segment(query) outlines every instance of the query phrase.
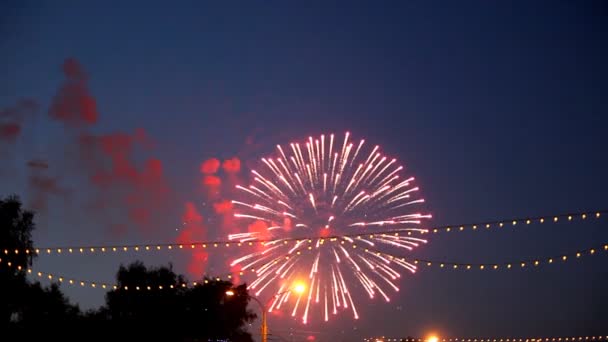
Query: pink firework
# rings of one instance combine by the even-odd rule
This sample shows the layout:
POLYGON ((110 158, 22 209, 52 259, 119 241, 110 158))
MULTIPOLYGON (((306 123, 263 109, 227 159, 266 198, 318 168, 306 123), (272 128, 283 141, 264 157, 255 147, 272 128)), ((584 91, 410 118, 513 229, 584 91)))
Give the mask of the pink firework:
POLYGON ((330 316, 342 311, 351 311, 355 319, 359 317, 352 290, 366 293, 370 298, 381 297, 388 303, 390 291, 399 292, 397 283, 403 271, 415 273, 416 266, 400 258, 391 258, 389 253, 409 251, 427 241, 417 236, 426 232, 421 226, 422 220, 432 217, 415 210, 425 199, 415 197, 419 189, 413 185, 414 177, 402 178, 403 167, 398 165, 396 159, 390 159, 380 154, 378 145, 368 149, 363 139, 355 144, 349 141, 350 136, 347 132, 343 141, 335 143, 333 134, 315 139, 310 137, 305 144, 291 143, 287 149, 277 145, 277 155, 273 158, 262 158, 262 171, 251 170, 254 182, 247 187, 237 186, 242 196, 233 202, 236 217, 263 229, 230 235, 228 239, 243 242, 261 239, 270 240, 263 243, 263 249, 232 260, 231 266, 254 270, 257 277, 248 287, 256 296, 266 291, 274 292, 269 304, 269 312, 289 305, 288 311, 295 317, 300 317, 304 323, 310 321, 313 308, 327 321, 330 316), (297 282, 307 284, 305 292, 297 293, 289 289, 297 282))

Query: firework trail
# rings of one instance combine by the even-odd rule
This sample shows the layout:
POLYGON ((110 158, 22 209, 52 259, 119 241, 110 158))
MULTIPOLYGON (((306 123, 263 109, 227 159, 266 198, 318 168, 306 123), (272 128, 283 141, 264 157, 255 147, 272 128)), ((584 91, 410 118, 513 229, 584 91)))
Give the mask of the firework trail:
POLYGON ((351 290, 360 289, 371 298, 380 297, 388 302, 390 291, 399 291, 397 283, 402 271, 415 272, 417 267, 407 262, 384 257, 378 250, 410 250, 427 241, 411 235, 427 231, 419 226, 422 220, 431 217, 413 210, 425 199, 415 198, 419 188, 413 186, 414 178, 401 178, 403 167, 397 165, 397 161, 381 155, 378 145, 367 150, 364 139, 354 144, 349 141, 350 136, 347 132, 343 141, 335 142, 333 134, 314 139, 310 136, 306 144, 291 143, 287 149, 277 145, 277 158, 262 158, 262 171, 252 170, 253 183, 247 187, 237 186, 241 198, 233 201, 236 218, 265 224, 267 230, 229 235, 229 239, 242 242, 260 239, 272 239, 263 244, 263 249, 233 260, 231 266, 243 269, 254 269, 257 277, 248 287, 256 296, 265 291, 275 291, 269 305, 269 311, 280 309, 289 302, 292 306, 289 312, 306 323, 310 320, 313 305, 325 321, 332 315, 345 310, 351 311, 356 320, 359 316, 351 290), (306 292, 298 294, 289 290, 297 280, 307 282, 306 292), (380 231, 407 232, 403 234, 372 234, 380 231), (354 239, 342 235, 365 234, 354 239))

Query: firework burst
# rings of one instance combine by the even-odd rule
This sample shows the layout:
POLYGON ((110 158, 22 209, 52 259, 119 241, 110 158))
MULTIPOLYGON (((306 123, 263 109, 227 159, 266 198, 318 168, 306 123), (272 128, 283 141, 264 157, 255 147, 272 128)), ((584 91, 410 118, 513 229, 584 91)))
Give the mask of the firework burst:
POLYGON ((350 134, 346 133, 343 141, 334 141, 334 135, 322 135, 314 140, 311 136, 305 144, 291 143, 287 149, 278 145, 276 158, 262 158, 262 171, 252 170, 253 183, 247 187, 237 186, 242 197, 233 201, 235 217, 263 226, 263 230, 229 235, 229 239, 242 242, 263 239, 271 239, 263 244, 263 249, 232 260, 231 266, 255 270, 257 277, 248 287, 258 296, 264 291, 275 291, 269 303, 269 311, 278 310, 290 303, 289 312, 306 323, 310 320, 312 309, 315 305, 325 321, 332 315, 344 310, 351 311, 356 320, 359 316, 352 291, 356 289, 372 298, 381 297, 388 303, 390 291, 399 291, 397 283, 403 271, 415 273, 415 265, 397 258, 387 258, 383 252, 411 250, 426 240, 411 235, 426 232, 420 225, 422 220, 431 217, 415 211, 415 207, 425 200, 417 197, 418 187, 413 186, 414 177, 402 178, 403 166, 379 153, 379 145, 367 149, 364 140, 355 143, 349 142, 350 134), (301 295, 289 290, 296 281, 307 281, 307 289, 301 295), (372 234, 379 231, 408 232, 399 234, 372 234))

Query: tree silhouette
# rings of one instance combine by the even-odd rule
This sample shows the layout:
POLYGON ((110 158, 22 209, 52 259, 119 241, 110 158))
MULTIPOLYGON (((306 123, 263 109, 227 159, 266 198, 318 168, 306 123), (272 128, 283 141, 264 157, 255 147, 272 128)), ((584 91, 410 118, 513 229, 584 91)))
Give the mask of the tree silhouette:
POLYGON ((208 329, 201 337, 212 339, 228 338, 232 341, 252 341, 250 334, 244 329, 245 325, 255 319, 256 315, 247 310, 247 305, 250 299, 247 292, 247 288, 245 284, 234 287, 231 282, 210 280, 207 284, 197 286, 184 293, 184 309, 189 321, 188 328, 189 336, 197 336, 199 333, 196 322, 206 322, 208 329), (233 291, 234 295, 230 297, 226 297, 226 291, 230 289, 233 291))
POLYGON ((80 311, 78 307, 70 304, 56 283, 48 287, 42 287, 39 282, 31 283, 26 278, 26 269, 31 266, 36 255, 32 240, 32 233, 35 228, 32 212, 23 209, 20 201, 15 195, 4 199, 0 200, 0 248, 2 261, 0 267, 0 321, 0 326, 5 334, 17 334, 21 340, 32 340, 38 336, 52 337, 52 331, 59 331, 78 320, 80 316, 80 311), (40 326, 54 326, 53 330, 39 330, 40 326))
POLYGON ((0 308, 0 326, 7 326, 10 322, 18 319, 19 312, 22 303, 25 299, 25 295, 28 286, 24 270, 19 271, 16 267, 7 267, 9 262, 14 266, 19 266, 26 268, 31 265, 35 256, 31 234, 35 227, 33 220, 34 214, 32 212, 24 210, 18 197, 11 196, 5 199, 0 199, 0 257, 2 260, 0 267, 0 308), (29 249, 30 253, 23 253, 23 251, 29 249), (15 250, 21 251, 21 253, 15 254, 15 250))
POLYGON ((60 290, 58 284, 52 284, 48 287, 43 287, 37 282, 32 284, 28 284, 25 299, 20 303, 19 318, 15 323, 24 328, 36 328, 38 324, 52 324, 56 327, 65 326, 76 321, 80 315, 80 311, 78 307, 70 304, 68 300, 60 290))
POLYGON ((126 266, 120 266, 116 276, 118 289, 107 292, 105 305, 96 310, 82 314, 77 306, 71 305, 56 283, 44 288, 39 282, 30 283, 26 277, 26 269, 31 266, 36 255, 31 235, 35 227, 33 213, 23 209, 20 201, 15 195, 0 201, 0 340, 10 337, 25 341, 53 340, 58 339, 65 341, 98 340, 108 341, 129 339, 137 341, 156 340, 161 336, 170 336, 169 341, 219 341, 252 342, 252 338, 245 327, 257 317, 247 309, 249 298, 246 285, 233 286, 232 282, 203 279, 195 287, 182 287, 187 281, 184 276, 176 274, 170 265, 166 267, 149 268, 139 261, 126 266), (228 298, 225 292, 230 289, 235 293, 228 298), (82 335, 83 329, 88 334, 82 335))
POLYGON ((119 331, 128 334, 136 334, 141 337, 157 337, 159 333, 170 331, 172 341, 212 341, 219 340, 242 341, 252 341, 251 335, 245 330, 246 324, 257 317, 246 308, 249 300, 245 284, 234 287, 231 282, 204 279, 200 284, 192 288, 181 286, 187 281, 184 277, 173 272, 171 267, 147 268, 142 262, 134 262, 126 267, 121 265, 117 273, 117 284, 120 289, 109 291, 106 296, 106 305, 90 316, 105 325, 104 332, 119 331), (238 296, 227 297, 225 292, 230 289, 238 296))

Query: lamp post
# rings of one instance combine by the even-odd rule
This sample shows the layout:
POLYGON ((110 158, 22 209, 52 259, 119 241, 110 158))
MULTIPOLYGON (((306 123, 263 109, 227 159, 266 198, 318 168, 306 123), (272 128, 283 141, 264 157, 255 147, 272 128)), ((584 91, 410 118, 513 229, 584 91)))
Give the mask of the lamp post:
MULTIPOLYGON (((294 286, 284 291, 280 292, 276 294, 265 304, 260 301, 256 296, 250 295, 248 293, 248 297, 254 300, 259 306, 262 314, 262 318, 261 331, 262 342, 267 342, 268 331, 267 320, 268 305, 270 304, 271 300, 285 293, 292 291, 292 290, 300 294, 304 292, 305 288, 303 284, 299 283, 294 286)), ((235 292, 231 290, 226 291, 226 295, 230 297, 235 295, 235 292)))

